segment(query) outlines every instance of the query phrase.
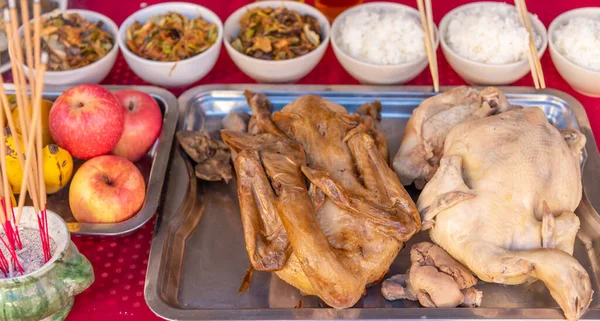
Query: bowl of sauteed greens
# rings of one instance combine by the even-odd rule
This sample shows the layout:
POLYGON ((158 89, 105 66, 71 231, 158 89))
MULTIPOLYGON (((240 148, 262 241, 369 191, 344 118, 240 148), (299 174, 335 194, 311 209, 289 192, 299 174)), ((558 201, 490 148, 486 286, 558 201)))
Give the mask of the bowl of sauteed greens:
MULTIPOLYGON (((48 53, 49 58, 44 83, 48 85, 62 85, 66 86, 84 83, 99 83, 107 76, 115 63, 118 53, 117 37, 118 27, 111 19, 101 14, 92 11, 75 9, 71 9, 63 11, 54 11, 41 16, 41 42, 42 50, 48 53)), ((25 59, 23 59, 25 75, 29 78, 29 70, 25 59)), ((23 26, 19 30, 23 46, 24 42, 23 26)))
POLYGON ((227 52, 237 66, 248 76, 260 82, 267 83, 293 83, 311 72, 322 58, 329 41, 330 25, 328 19, 319 11, 313 7, 300 2, 284 1, 260 1, 245 6, 236 11, 226 20, 224 28, 224 41, 227 52))
POLYGON ((129 66, 136 75, 146 81, 156 85, 168 87, 180 87, 189 85, 203 78, 214 66, 219 55, 223 36, 223 28, 222 23, 216 14, 208 9, 199 5, 188 3, 171 2, 150 6, 135 13, 126 19, 120 27, 118 37, 118 43, 129 66))

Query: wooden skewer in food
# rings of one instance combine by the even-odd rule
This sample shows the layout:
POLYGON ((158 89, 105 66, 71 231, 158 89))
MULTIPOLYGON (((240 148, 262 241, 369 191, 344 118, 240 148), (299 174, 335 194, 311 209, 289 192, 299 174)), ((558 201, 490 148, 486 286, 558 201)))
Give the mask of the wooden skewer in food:
POLYGON ((545 81, 541 64, 538 54, 537 47, 536 47, 533 33, 525 0, 515 0, 515 5, 519 14, 528 33, 529 39, 529 44, 528 57, 532 75, 536 89, 542 88, 546 88, 545 81))
POLYGON ((439 92, 439 78, 437 62, 436 51, 434 45, 435 42, 434 39, 435 30, 433 24, 432 13, 429 13, 429 20, 428 18, 428 14, 426 11, 426 7, 431 8, 431 0, 425 0, 427 3, 427 5, 424 4, 423 0, 417 0, 417 5, 419 10, 421 22, 424 34, 425 46, 428 58, 430 70, 432 76, 434 87, 434 92, 439 92))

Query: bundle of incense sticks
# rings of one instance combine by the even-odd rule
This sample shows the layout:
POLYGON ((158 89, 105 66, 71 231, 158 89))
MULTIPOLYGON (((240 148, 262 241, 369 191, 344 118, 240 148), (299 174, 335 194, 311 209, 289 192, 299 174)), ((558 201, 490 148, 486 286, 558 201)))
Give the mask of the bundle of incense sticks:
MULTIPOLYGON (((16 0, 9 0, 8 7, 4 12, 5 28, 9 45, 12 73, 14 81, 21 136, 18 136, 14 122, 11 115, 11 108, 4 87, 3 79, 0 74, 0 102, 3 106, 0 118, 0 124, 6 118, 7 130, 0 131, 0 141, 5 142, 7 132, 12 134, 15 151, 23 172, 18 204, 12 204, 11 195, 7 178, 6 148, 0 148, 1 186, 1 192, 2 212, 0 218, 4 231, 4 237, 0 239, 11 255, 10 261, 19 272, 24 273, 18 259, 16 251, 22 247, 18 229, 23 208, 28 194, 31 199, 36 213, 44 258, 45 263, 51 259, 50 243, 46 212, 46 194, 42 161, 42 127, 41 106, 45 71, 48 58, 46 54, 41 52, 40 34, 41 28, 41 23, 40 19, 41 7, 39 0, 34 0, 33 25, 33 36, 32 38, 27 0, 21 0, 21 11, 23 24, 24 38, 22 43, 18 31, 18 19, 16 7, 16 0), (29 87, 27 84, 23 65, 25 59, 29 68, 29 87), (15 216, 14 205, 17 205, 17 212, 15 216), (32 105, 33 114, 29 112, 32 105), (22 51, 25 46, 25 55, 22 51), (25 150, 20 150, 23 145, 25 150)), ((0 271, 5 272, 5 267, 9 263, 0 250, 0 271)))

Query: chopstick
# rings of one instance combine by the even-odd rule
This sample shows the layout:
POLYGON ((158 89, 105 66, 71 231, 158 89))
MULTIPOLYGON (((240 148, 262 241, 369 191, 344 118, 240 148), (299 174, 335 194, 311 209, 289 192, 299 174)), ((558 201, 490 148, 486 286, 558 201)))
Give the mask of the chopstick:
POLYGON ((529 43, 528 58, 531 70, 532 75, 536 89, 546 88, 545 80, 542 68, 534 38, 533 33, 525 0, 515 0, 515 5, 519 14, 528 33, 529 37, 529 43))
POLYGON ((431 73, 434 86, 434 91, 439 93, 439 77, 437 59, 436 52, 434 47, 435 39, 435 28, 433 23, 432 12, 432 7, 431 0, 417 0, 417 5, 419 10, 421 22, 424 34, 425 46, 428 58, 430 71, 431 73))

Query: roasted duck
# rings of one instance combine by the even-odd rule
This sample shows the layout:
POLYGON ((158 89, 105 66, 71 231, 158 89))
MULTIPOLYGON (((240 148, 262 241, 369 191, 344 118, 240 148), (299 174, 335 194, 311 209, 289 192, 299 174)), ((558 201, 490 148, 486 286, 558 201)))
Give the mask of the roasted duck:
POLYGON ((483 281, 504 284, 519 284, 542 280, 569 320, 578 320, 590 304, 592 291, 589 275, 577 260, 572 257, 576 235, 580 222, 573 212, 579 204, 582 194, 580 162, 585 136, 574 130, 559 131, 548 122, 541 108, 522 108, 479 119, 470 118, 454 126, 444 125, 448 130, 437 170, 420 195, 417 204, 423 220, 423 229, 430 229, 431 239, 472 271, 483 281))
POLYGON ((253 267, 257 270, 273 271, 283 280, 299 289, 304 295, 317 295, 327 304, 335 308, 345 308, 353 306, 365 292, 365 287, 381 280, 404 243, 420 229, 420 218, 415 206, 384 158, 387 153, 386 143, 376 127, 377 105, 363 106, 361 114, 350 115, 345 108, 315 96, 304 96, 271 115, 271 106, 264 95, 246 92, 252 112, 248 133, 223 130, 222 136, 235 158, 234 165, 238 181, 238 191, 247 250, 253 267))

